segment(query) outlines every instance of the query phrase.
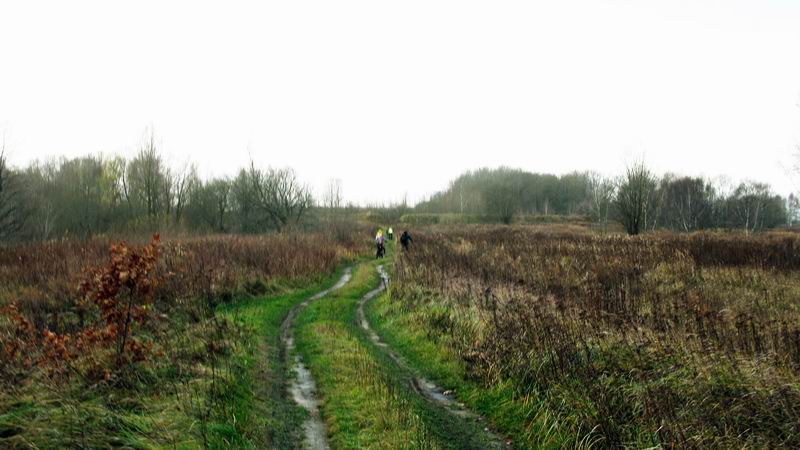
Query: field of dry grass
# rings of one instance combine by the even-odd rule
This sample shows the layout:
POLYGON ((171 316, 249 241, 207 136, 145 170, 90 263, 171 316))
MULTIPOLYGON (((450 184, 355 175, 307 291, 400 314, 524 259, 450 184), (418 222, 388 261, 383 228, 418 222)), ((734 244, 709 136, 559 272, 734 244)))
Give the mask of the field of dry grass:
POLYGON ((243 445, 247 422, 242 417, 254 399, 241 389, 250 374, 248 348, 258 346, 236 318, 218 314, 218 306, 312 285, 333 274, 342 261, 370 251, 369 242, 355 234, 333 238, 321 234, 306 233, 256 236, 216 236, 135 240, 125 243, 98 238, 87 241, 67 240, 0 247, 0 447, 45 448, 132 446, 226 447, 243 445))
MULTIPOLYGON (((503 226, 479 225, 435 226, 413 231, 412 250, 396 255, 390 290, 368 312, 378 331, 415 366, 446 387, 455 388, 463 402, 486 417, 519 448, 569 448, 578 447, 783 448, 800 446, 800 236, 786 232, 750 236, 720 233, 673 234, 657 233, 636 237, 596 233, 576 225, 503 226)), ((245 313, 256 307, 269 311, 269 322, 281 323, 283 311, 335 273, 341 262, 372 253, 367 231, 352 233, 190 237, 115 242, 101 238, 85 241, 57 241, 0 248, 0 444, 13 448, 112 447, 260 447, 256 436, 292 443, 291 433, 277 433, 293 415, 288 409, 270 417, 254 406, 258 369, 262 362, 266 331, 252 329, 245 313)))
POLYGON ((441 347, 451 349, 464 367, 464 378, 479 383, 488 391, 500 386, 512 386, 505 399, 514 404, 537 404, 537 411, 509 422, 520 429, 505 430, 533 446, 566 446, 579 440, 604 447, 643 447, 656 445, 699 448, 792 447, 800 446, 800 281, 800 238, 790 233, 750 236, 708 233, 686 235, 658 234, 634 237, 596 235, 576 229, 478 226, 436 229, 416 233, 413 249, 397 260, 392 302, 383 313, 405 316, 405 326, 414 326, 441 347), (548 441, 525 431, 536 429, 543 410, 552 418, 554 432, 548 441))

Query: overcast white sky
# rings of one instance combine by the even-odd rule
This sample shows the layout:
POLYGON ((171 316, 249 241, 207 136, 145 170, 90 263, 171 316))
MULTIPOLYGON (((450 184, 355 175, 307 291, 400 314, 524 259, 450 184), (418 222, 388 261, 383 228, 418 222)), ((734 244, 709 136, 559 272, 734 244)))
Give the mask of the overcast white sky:
POLYGON ((641 153, 655 170, 767 180, 783 195, 795 189, 780 164, 789 164, 800 135, 800 0, 644 1, 322 1, 221 2, 3 1, 0 5, 0 131, 5 131, 15 165, 56 155, 76 156, 91 153, 132 155, 146 127, 153 124, 169 159, 177 164, 192 160, 204 176, 231 174, 252 155, 261 165, 293 166, 302 178, 319 190, 330 177, 342 178, 346 199, 360 202, 397 200, 406 192, 412 201, 441 188, 465 169, 503 165, 554 173, 591 169, 613 174, 641 153))

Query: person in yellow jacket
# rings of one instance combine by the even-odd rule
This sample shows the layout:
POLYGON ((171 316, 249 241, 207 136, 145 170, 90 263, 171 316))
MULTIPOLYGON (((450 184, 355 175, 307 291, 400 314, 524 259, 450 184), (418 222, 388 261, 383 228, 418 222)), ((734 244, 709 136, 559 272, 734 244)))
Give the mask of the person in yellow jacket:
POLYGON ((383 258, 385 254, 384 237, 383 230, 379 228, 375 238, 376 248, 376 258, 383 258))

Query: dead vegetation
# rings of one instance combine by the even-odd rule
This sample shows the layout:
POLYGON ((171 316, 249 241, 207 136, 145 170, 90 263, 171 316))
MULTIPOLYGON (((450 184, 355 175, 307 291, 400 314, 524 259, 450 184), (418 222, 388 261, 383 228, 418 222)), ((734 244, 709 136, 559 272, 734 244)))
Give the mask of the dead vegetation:
POLYGON ((564 434, 587 435, 587 440, 607 447, 656 445, 705 448, 758 447, 795 447, 800 445, 800 387, 797 376, 800 365, 800 285, 797 281, 800 239, 792 234, 749 236, 704 233, 688 235, 661 234, 638 237, 608 236, 520 227, 475 227, 464 230, 446 229, 415 234, 415 248, 398 260, 394 297, 413 309, 426 308, 429 336, 457 349, 471 376, 488 386, 512 380, 519 396, 543 402, 557 417, 564 434))
POLYGON ((218 304, 275 292, 331 274, 343 259, 363 251, 355 235, 339 236, 336 241, 320 234, 301 234, 163 239, 155 235, 151 241, 113 242, 99 238, 86 241, 64 240, 0 248, 0 438, 0 446, 26 448, 32 445, 40 448, 185 445, 196 446, 237 446, 247 422, 241 417, 251 399, 240 387, 243 379, 249 376, 249 363, 242 347, 253 343, 236 322, 216 314, 218 304))

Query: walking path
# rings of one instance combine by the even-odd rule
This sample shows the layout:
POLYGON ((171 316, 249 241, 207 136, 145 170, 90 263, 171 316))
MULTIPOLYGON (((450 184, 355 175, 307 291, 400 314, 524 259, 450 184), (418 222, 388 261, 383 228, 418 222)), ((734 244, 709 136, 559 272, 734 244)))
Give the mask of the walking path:
POLYGON ((292 308, 287 315, 281 325, 281 347, 287 367, 291 367, 296 374, 290 381, 289 392, 296 403, 308 411, 308 418, 303 422, 304 439, 304 447, 311 450, 328 450, 327 434, 325 425, 320 416, 319 409, 319 401, 316 394, 316 385, 310 372, 304 364, 300 355, 294 354, 294 339, 292 331, 292 325, 299 312, 313 302, 326 296, 332 292, 341 288, 352 278, 352 268, 347 268, 341 278, 335 285, 312 296, 292 308))
MULTIPOLYGON (((378 347, 394 362, 396 370, 406 374, 411 389, 431 403, 453 415, 470 421, 488 423, 483 417, 467 408, 461 403, 452 398, 449 392, 445 391, 441 387, 421 376, 399 355, 384 342, 371 327, 364 312, 364 305, 385 290, 389 282, 389 278, 382 266, 378 266, 378 270, 381 276, 381 284, 375 289, 367 293, 358 303, 357 316, 359 323, 374 344, 378 347)), ((483 426, 483 436, 475 436, 476 443, 475 448, 481 448, 480 443, 487 443, 491 448, 502 449, 512 448, 511 443, 485 426, 483 426)))

